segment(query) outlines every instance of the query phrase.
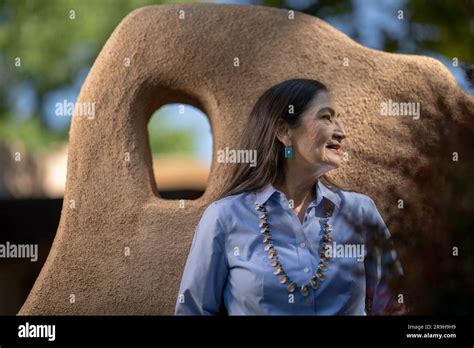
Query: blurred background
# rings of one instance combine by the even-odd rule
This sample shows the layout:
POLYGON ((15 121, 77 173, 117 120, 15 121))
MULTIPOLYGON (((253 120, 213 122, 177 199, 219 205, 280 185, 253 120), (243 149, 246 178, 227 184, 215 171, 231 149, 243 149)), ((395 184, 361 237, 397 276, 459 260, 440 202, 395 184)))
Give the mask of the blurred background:
MULTIPOLYGON (((25 299, 47 256, 59 222, 66 176, 68 133, 71 122, 71 113, 58 116, 57 107, 75 102, 82 84, 99 52, 114 29, 130 11, 146 5, 168 3, 164 1, 127 0, 0 0, 0 243, 39 244, 39 260, 31 263, 28 259, 0 259, 0 314, 16 314, 25 299)), ((245 1, 209 1, 214 3, 252 4, 297 10, 323 19, 359 43, 368 47, 389 52, 426 55, 438 59, 450 70, 462 88, 469 94, 474 94, 474 1, 374 0, 303 0, 245 1)), ((201 111, 189 105, 166 105, 155 111, 148 125, 154 167, 158 189, 164 199, 196 199, 205 191, 212 155, 212 136, 207 116, 201 111)))

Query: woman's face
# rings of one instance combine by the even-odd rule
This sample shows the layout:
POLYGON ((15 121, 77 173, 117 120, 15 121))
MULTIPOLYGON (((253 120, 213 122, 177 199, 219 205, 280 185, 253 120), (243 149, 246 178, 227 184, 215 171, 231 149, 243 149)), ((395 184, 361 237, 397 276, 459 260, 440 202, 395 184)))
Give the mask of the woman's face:
POLYGON ((302 114, 299 126, 295 128, 289 128, 288 133, 290 142, 293 149, 293 155, 290 162, 298 161, 299 167, 303 167, 321 175, 340 166, 342 153, 341 142, 346 136, 344 129, 335 105, 329 92, 324 91, 320 91, 310 103, 309 108, 302 114))

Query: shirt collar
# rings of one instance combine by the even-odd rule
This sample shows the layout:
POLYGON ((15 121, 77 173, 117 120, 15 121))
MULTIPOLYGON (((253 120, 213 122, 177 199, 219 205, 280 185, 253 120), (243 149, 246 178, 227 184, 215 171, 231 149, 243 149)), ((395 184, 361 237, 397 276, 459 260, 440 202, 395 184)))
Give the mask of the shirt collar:
MULTIPOLYGON (((339 208, 341 200, 340 196, 335 192, 330 189, 319 180, 316 186, 316 200, 311 203, 317 206, 321 203, 323 197, 332 202, 335 206, 339 208)), ((256 193, 256 199, 255 204, 262 204, 266 203, 271 196, 276 192, 282 195, 285 194, 278 190, 270 183, 267 183, 264 188, 256 193)))

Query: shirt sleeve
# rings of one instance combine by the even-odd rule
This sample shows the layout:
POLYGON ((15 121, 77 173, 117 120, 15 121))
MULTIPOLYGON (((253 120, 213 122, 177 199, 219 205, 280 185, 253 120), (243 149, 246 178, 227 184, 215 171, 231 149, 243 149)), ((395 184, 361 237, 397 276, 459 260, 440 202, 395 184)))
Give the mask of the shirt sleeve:
POLYGON ((228 263, 226 253, 226 231, 222 222, 220 207, 213 202, 204 212, 202 217, 196 229, 189 254, 184 269, 175 310, 175 315, 217 315, 221 302, 224 287, 227 279, 228 271, 228 263))
POLYGON ((367 256, 365 260, 366 274, 366 306, 367 314, 374 315, 402 314, 405 310, 403 303, 399 303, 398 293, 396 292, 403 274, 403 270, 394 248, 390 233, 373 200, 369 198, 369 205, 365 222, 370 237, 367 243, 367 256))

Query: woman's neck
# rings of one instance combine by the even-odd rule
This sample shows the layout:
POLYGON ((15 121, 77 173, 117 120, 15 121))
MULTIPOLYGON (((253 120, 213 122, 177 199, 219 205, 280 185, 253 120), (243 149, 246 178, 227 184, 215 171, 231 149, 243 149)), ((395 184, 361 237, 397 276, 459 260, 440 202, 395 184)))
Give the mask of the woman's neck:
POLYGON ((315 199, 315 191, 314 186, 318 181, 320 174, 306 168, 298 167, 295 162, 291 165, 287 165, 284 169, 284 174, 281 179, 272 184, 287 196, 288 200, 293 200, 295 208, 308 201, 308 204, 315 199))
POLYGON ((282 192, 287 196, 288 200, 293 200, 295 208, 307 202, 309 203, 315 199, 315 191, 314 189, 315 181, 310 181, 284 180, 286 181, 278 182, 274 183, 275 188, 282 192))
POLYGON ((285 175, 284 179, 278 182, 278 181, 273 184, 275 188, 284 193, 288 199, 293 201, 292 209, 293 209, 301 222, 303 222, 307 207, 316 198, 315 187, 318 181, 318 177, 313 175, 303 176, 305 175, 285 175), (291 180, 286 178, 292 178, 291 180))

